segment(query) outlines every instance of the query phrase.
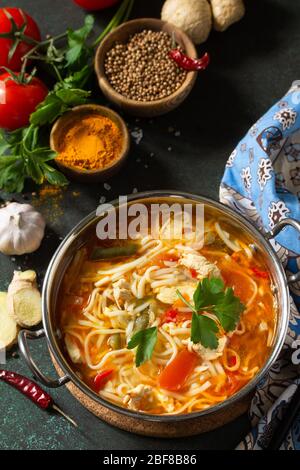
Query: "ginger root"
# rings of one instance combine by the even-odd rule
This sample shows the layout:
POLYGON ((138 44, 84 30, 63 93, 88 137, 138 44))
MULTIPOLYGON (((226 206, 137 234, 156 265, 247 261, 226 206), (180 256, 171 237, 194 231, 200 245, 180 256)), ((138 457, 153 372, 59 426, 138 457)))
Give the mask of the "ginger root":
POLYGON ((225 31, 228 27, 234 23, 239 21, 243 17, 245 13, 245 8, 243 0, 210 0, 211 7, 212 11, 214 29, 221 32, 225 31))
POLYGON ((8 349, 17 342, 18 328, 16 322, 11 318, 8 312, 7 303, 7 292, 0 292, 0 350, 4 348, 8 349))
POLYGON ((29 270, 24 272, 16 271, 15 270, 13 278, 9 286, 7 300, 8 311, 11 317, 16 323, 22 327, 29 327, 36 326, 42 320, 41 296, 36 284, 36 272, 29 270))

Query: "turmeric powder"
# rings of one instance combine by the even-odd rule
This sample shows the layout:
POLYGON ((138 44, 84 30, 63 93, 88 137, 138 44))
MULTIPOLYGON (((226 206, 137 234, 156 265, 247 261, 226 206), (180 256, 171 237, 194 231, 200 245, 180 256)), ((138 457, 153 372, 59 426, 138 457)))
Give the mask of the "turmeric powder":
POLYGON ((65 165, 79 169, 92 170, 98 170, 106 168, 119 158, 122 148, 122 133, 116 124, 110 118, 97 114, 91 114, 75 121, 66 129, 59 146, 59 152, 56 160, 65 165))

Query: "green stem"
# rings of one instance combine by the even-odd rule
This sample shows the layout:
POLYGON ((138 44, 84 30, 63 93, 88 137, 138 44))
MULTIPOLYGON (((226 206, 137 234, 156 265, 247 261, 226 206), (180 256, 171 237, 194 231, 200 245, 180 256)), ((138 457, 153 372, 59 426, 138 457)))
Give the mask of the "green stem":
POLYGON ((57 66, 53 63, 51 64, 57 76, 58 80, 58 81, 62 83, 63 81, 62 77, 59 71, 57 66))
POLYGON ((132 9, 134 4, 134 0, 130 0, 127 9, 125 16, 123 18, 123 22, 126 22, 129 18, 131 14, 132 9))
POLYGON ((18 38, 22 41, 28 43, 26 44, 31 44, 35 45, 40 44, 40 42, 20 32, 15 32, 14 36, 18 38))
POLYGON ((31 59, 33 54, 39 49, 44 46, 49 44, 52 41, 56 41, 62 39, 67 36, 67 33, 65 32, 53 37, 47 39, 43 41, 36 43, 34 47, 32 48, 22 57, 24 63, 27 60, 31 59))
POLYGON ((122 18, 125 13, 128 6, 131 0, 123 0, 119 8, 109 23, 106 27, 94 42, 93 41, 92 47, 94 47, 99 43, 100 43, 103 38, 121 22, 122 18))
POLYGON ((183 296, 177 288, 176 293, 181 300, 194 312, 197 313, 197 311, 194 306, 191 305, 183 296))
POLYGON ((30 151, 30 150, 27 146, 27 140, 28 136, 34 127, 33 123, 32 125, 31 123, 27 128, 27 129, 23 137, 22 141, 25 151, 29 153, 30 151))
POLYGON ((59 35, 48 38, 47 39, 42 41, 38 43, 39 46, 43 46, 48 44, 49 42, 53 41, 57 41, 66 37, 68 33, 66 32, 60 34, 59 35))
MULTIPOLYGON (((24 75, 28 61, 34 57, 35 52, 41 48, 42 47, 49 44, 51 42, 59 40, 67 36, 67 32, 65 32, 53 37, 51 37, 43 41, 36 43, 36 45, 27 52, 22 58, 23 64, 22 62, 21 74, 23 74, 24 75)), ((57 76, 60 76, 60 82, 62 79, 58 71, 59 70, 55 70, 57 76)), ((53 67, 55 66, 52 63, 53 67)))

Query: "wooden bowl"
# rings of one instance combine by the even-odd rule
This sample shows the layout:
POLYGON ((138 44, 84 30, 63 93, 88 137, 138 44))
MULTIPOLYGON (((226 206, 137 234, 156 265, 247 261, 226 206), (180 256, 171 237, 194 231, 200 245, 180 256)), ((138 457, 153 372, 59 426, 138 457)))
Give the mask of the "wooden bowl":
POLYGON ((53 125, 50 135, 50 145, 51 149, 57 152, 61 152, 61 147, 62 137, 70 126, 74 120, 78 120, 78 117, 82 117, 93 114, 98 114, 106 117, 112 120, 117 125, 121 132, 123 140, 122 148, 118 159, 114 160, 112 164, 102 169, 94 170, 79 169, 71 166, 66 165, 56 159, 56 163, 60 170, 69 178, 81 182, 95 182, 104 181, 112 176, 120 169, 128 154, 130 146, 130 136, 126 125, 123 119, 115 112, 109 108, 94 104, 88 104, 75 107, 61 116, 53 125))
POLYGON ((133 100, 125 97, 116 91, 112 86, 106 77, 104 65, 107 52, 114 46, 115 42, 121 42, 125 43, 131 35, 142 31, 145 29, 156 31, 164 31, 175 36, 176 43, 180 45, 188 56, 195 58, 197 57, 197 52, 192 42, 184 32, 172 24, 158 19, 150 18, 143 18, 126 22, 108 34, 98 47, 95 56, 95 69, 99 85, 104 95, 112 102, 127 112, 135 116, 150 117, 164 114, 178 107, 185 99, 193 88, 197 76, 197 72, 188 72, 186 78, 182 84, 175 92, 168 96, 161 99, 149 102, 133 100))

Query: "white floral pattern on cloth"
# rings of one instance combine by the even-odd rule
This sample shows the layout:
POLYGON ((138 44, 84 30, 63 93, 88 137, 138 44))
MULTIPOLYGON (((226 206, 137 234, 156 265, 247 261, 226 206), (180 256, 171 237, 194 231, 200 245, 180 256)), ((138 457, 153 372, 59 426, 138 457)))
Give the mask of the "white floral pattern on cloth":
POLYGON ((258 131, 258 123, 256 123, 250 128, 249 133, 252 137, 255 137, 257 135, 258 131))
MULTIPOLYGON (((271 231, 279 220, 290 217, 300 220, 300 81, 294 83, 286 95, 255 123, 233 152, 234 156, 226 166, 220 189, 220 200, 233 208, 249 219, 262 231, 271 231), (249 165, 245 168, 247 152, 249 165)), ((284 408, 292 397, 300 378, 300 281, 290 286, 291 298, 290 321, 284 347, 279 357, 265 378, 258 386, 249 413, 253 428, 237 448, 241 449, 262 449, 266 447, 273 432, 280 422, 284 408)), ((270 243, 286 270, 287 275, 298 272, 300 265, 300 236, 293 227, 287 227, 270 243)), ((300 449, 300 415, 299 415, 281 449, 300 449)))
POLYGON ((241 177, 243 181, 245 189, 249 192, 251 188, 251 183, 252 179, 250 167, 249 166, 247 167, 242 169, 241 173, 241 177))
POLYGON ((297 115, 296 111, 291 108, 287 107, 286 107, 277 112, 274 116, 274 120, 275 120, 279 121, 282 125, 283 129, 284 130, 288 129, 295 124, 296 119, 297 115))
POLYGON ((231 154, 228 159, 226 164, 226 168, 227 166, 228 168, 233 166, 234 164, 234 160, 237 154, 237 150, 235 149, 231 154))
POLYGON ((278 201, 276 202, 272 201, 269 207, 268 214, 269 222, 269 226, 271 230, 273 230, 276 224, 282 220, 288 216, 286 215, 290 212, 289 210, 283 201, 278 201))
POLYGON ((262 158, 259 163, 258 170, 258 182, 261 190, 263 189, 266 184, 266 183, 272 176, 273 169, 271 160, 268 158, 262 158))

